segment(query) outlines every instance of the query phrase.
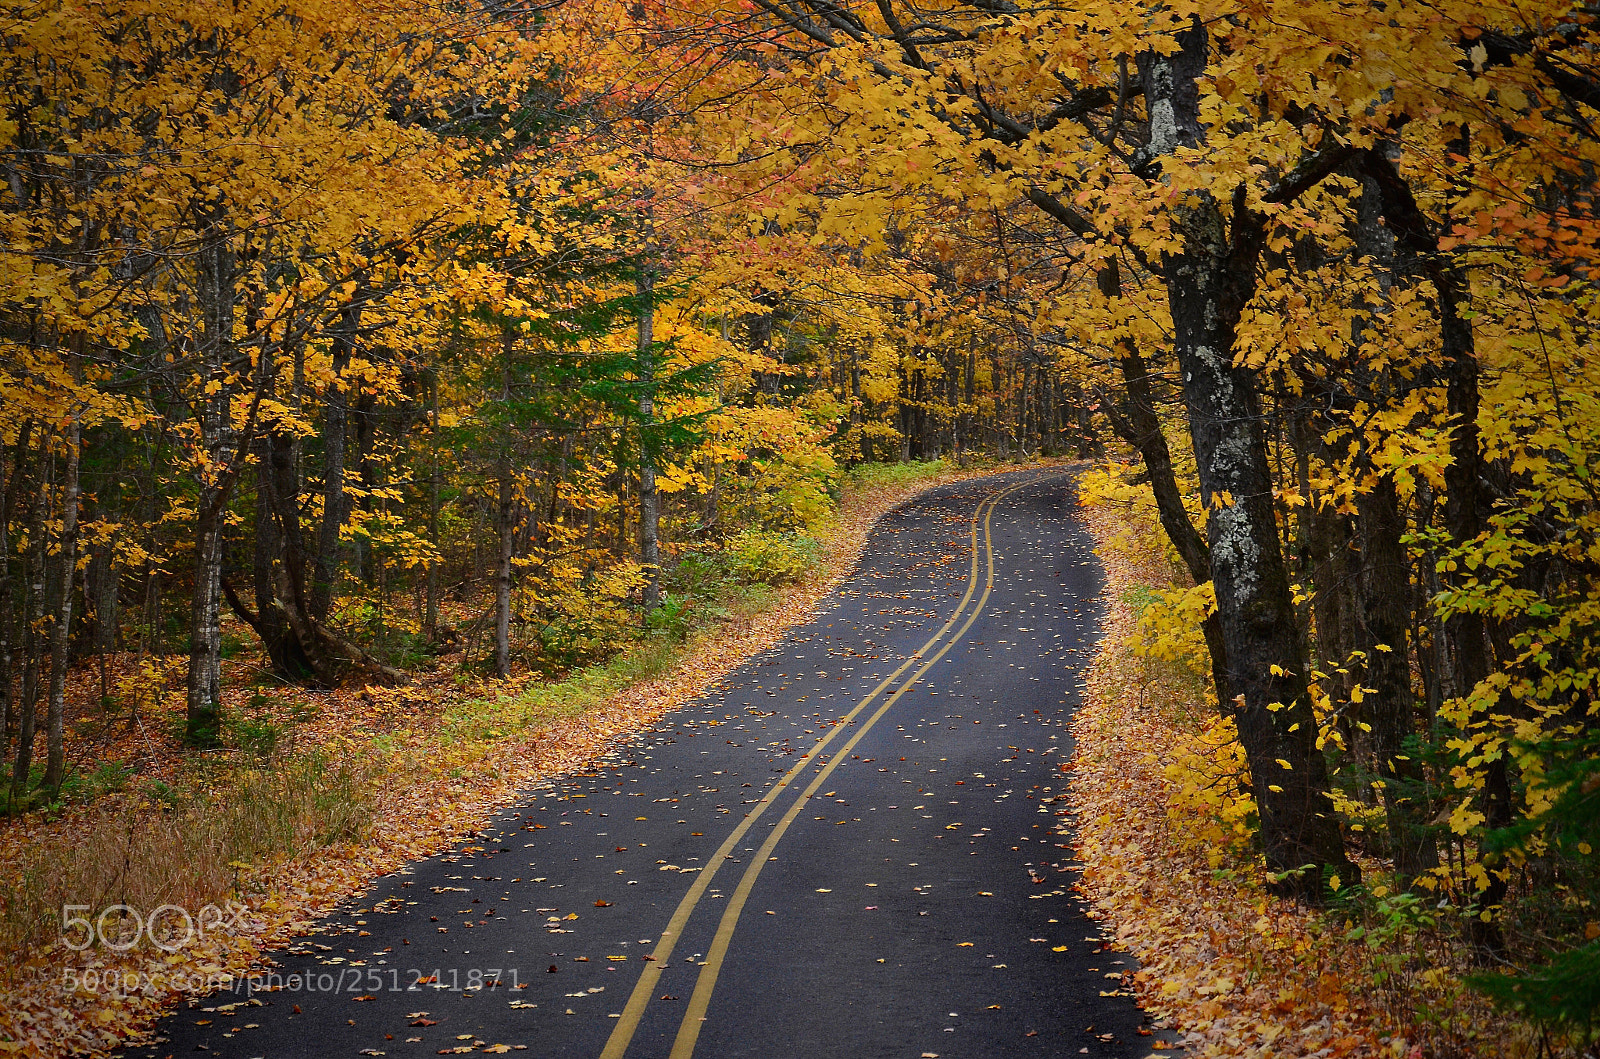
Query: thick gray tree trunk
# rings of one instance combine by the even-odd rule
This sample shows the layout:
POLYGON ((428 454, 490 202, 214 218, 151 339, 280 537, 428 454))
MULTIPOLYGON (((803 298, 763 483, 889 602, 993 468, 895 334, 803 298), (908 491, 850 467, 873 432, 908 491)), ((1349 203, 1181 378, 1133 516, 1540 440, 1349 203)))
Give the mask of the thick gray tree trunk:
POLYGON ((198 469, 197 513, 190 614, 190 645, 186 700, 185 738, 193 746, 214 746, 219 742, 221 715, 220 690, 221 635, 220 618, 224 517, 229 481, 223 474, 228 462, 227 446, 233 434, 231 396, 226 365, 233 343, 235 287, 235 260, 225 232, 208 233, 197 256, 198 290, 203 317, 200 337, 200 393, 197 409, 201 447, 208 464, 198 469))
MULTIPOLYGON (((1184 398, 1208 521, 1212 571, 1232 687, 1240 698, 1234 715, 1249 767, 1267 866, 1287 889, 1315 900, 1330 874, 1352 882, 1359 874, 1345 856, 1304 672, 1305 653, 1277 529, 1272 480, 1257 381, 1250 370, 1232 364, 1237 322, 1254 289, 1254 272, 1262 241, 1259 219, 1248 215, 1242 194, 1235 196, 1231 234, 1216 199, 1204 194, 1173 212, 1183 249, 1163 261, 1184 398)), ((1138 57, 1150 121, 1150 154, 1154 159, 1202 142, 1197 84, 1207 62, 1207 34, 1198 24, 1178 36, 1179 51, 1166 57, 1150 53, 1138 57)))

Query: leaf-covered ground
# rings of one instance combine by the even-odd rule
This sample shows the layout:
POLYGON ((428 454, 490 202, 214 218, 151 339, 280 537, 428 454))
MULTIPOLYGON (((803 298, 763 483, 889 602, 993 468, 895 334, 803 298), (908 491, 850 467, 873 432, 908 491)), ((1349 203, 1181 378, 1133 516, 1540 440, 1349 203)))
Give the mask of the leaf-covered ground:
MULTIPOLYGON (((818 567, 804 583, 776 592, 767 606, 745 620, 724 623, 688 644, 672 667, 653 679, 613 688, 618 670, 599 667, 591 680, 562 685, 594 704, 565 716, 528 681, 465 687, 440 674, 397 689, 371 688, 288 697, 274 709, 296 710, 307 720, 294 729, 298 749, 353 763, 373 798, 359 842, 322 847, 312 854, 266 864, 231 864, 233 895, 244 909, 201 941, 167 955, 143 943, 121 956, 98 945, 80 953, 55 940, 0 972, 0 1053, 42 1057, 107 1053, 135 1039, 164 1007, 200 984, 243 974, 369 880, 409 861, 434 854, 471 833, 495 809, 548 776, 581 768, 604 752, 619 735, 647 726, 766 646, 807 614, 853 566, 875 521, 905 499, 933 485, 990 472, 949 469, 935 477, 870 485, 845 495, 818 567)), ((161 827, 162 807, 142 792, 106 796, 49 818, 37 815, 3 825, 0 877, 13 903, 43 866, 41 851, 124 827, 128 845, 145 841, 161 827)), ((152 775, 171 775, 184 765, 165 730, 150 719, 115 738, 146 741, 152 775)), ((80 769, 107 755, 108 744, 80 739, 73 747, 80 769)), ((81 699, 96 677, 86 672, 78 682, 81 699)))
POLYGON ((1117 942, 1141 962, 1134 979, 1142 1007, 1180 1029, 1166 1038, 1204 1057, 1363 1056, 1421 1059, 1436 1056, 1532 1056, 1540 1053, 1536 1035, 1491 1013, 1460 981, 1459 946, 1454 961, 1423 932, 1398 935, 1387 945, 1370 945, 1344 910, 1313 911, 1265 892, 1260 866, 1236 857, 1215 858, 1192 835, 1206 831, 1177 808, 1172 749, 1193 742, 1203 704, 1167 672, 1149 666, 1130 649, 1140 633, 1130 599, 1152 584, 1164 588, 1157 555, 1142 569, 1123 547, 1109 546, 1121 529, 1114 508, 1084 508, 1106 567, 1109 621, 1102 649, 1088 677, 1088 695, 1073 727, 1077 745, 1069 782, 1074 816, 1069 827, 1084 865, 1082 891, 1095 903, 1117 942))

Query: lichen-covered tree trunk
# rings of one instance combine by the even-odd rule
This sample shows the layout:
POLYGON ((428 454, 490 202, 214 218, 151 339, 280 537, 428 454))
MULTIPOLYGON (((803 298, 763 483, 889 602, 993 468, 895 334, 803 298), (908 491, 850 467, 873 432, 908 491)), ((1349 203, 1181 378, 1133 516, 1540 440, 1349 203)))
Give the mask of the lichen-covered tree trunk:
MULTIPOLYGON (((1125 337, 1119 344, 1119 363, 1127 399, 1120 414, 1115 408, 1107 408, 1115 431, 1139 451, 1149 477, 1160 523, 1197 586, 1212 580, 1209 547, 1189 518, 1177 481, 1170 449, 1156 410, 1147 364, 1132 340, 1125 337)), ((1234 693, 1227 674, 1227 654, 1219 617, 1215 610, 1204 619, 1202 630, 1211 662, 1212 678, 1219 707, 1226 712, 1232 708, 1234 693)), ((1101 294, 1108 299, 1121 297, 1120 272, 1113 258, 1100 267, 1096 279, 1101 294)))
POLYGON ((225 509, 229 480, 223 477, 233 422, 227 361, 233 347, 235 261, 225 230, 209 233, 198 254, 198 287, 203 326, 199 337, 201 388, 196 410, 203 461, 195 468, 198 480, 190 610, 190 644, 186 699, 185 739, 193 746, 215 746, 220 740, 221 637, 220 630, 221 582, 225 509))
MULTIPOLYGON (((1248 214, 1242 195, 1235 195, 1231 233, 1215 197, 1192 194, 1190 204, 1176 208, 1173 220, 1183 242, 1181 251, 1165 256, 1163 264, 1186 409, 1208 521, 1212 571, 1232 687, 1239 699, 1234 715, 1248 763, 1268 870, 1281 874, 1284 888, 1314 899, 1330 874, 1349 882, 1358 874, 1346 858, 1304 674, 1304 649, 1278 533, 1260 397, 1253 371, 1234 365, 1234 346, 1239 315, 1254 291, 1254 269, 1261 246, 1261 222, 1248 214)), ((1138 59, 1150 117, 1150 153, 1157 158, 1181 145, 1198 146, 1202 139, 1196 82, 1206 66, 1207 34, 1198 24, 1179 35, 1180 51, 1166 57, 1147 52, 1138 59)))

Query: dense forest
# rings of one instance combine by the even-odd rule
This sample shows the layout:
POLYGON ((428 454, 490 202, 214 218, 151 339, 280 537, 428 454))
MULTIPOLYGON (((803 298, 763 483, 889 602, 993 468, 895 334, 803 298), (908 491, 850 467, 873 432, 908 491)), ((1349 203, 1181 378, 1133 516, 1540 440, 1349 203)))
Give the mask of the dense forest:
POLYGON ((278 681, 301 687, 404 683, 450 644, 477 675, 563 674, 680 615, 696 563, 786 563, 827 515, 842 469, 865 462, 1063 455, 1096 463, 1084 491, 1147 518, 1181 582, 1144 600, 1145 649, 1187 667, 1206 688, 1212 752, 1193 767, 1275 889, 1319 905, 1362 885, 1449 920, 1502 1003, 1572 1028, 1600 1011, 1600 713, 1595 687, 1600 631, 1600 361, 1595 357, 1600 14, 1587 4, 1474 2, 1042 3, 1014 0, 617 3, 43 0, 6 4, 0 62, 0 721, 11 810, 49 805, 68 779, 68 682, 96 680, 99 708, 114 718, 149 708, 138 688, 182 666, 182 737, 197 755, 228 742, 222 662, 245 635, 278 681))

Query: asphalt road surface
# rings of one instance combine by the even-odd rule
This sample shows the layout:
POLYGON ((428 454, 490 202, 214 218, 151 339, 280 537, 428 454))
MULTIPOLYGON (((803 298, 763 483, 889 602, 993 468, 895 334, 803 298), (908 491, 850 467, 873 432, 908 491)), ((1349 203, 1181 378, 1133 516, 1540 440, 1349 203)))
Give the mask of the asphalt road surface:
POLYGON ((383 878, 285 954, 266 977, 179 1009, 159 1027, 165 1041, 129 1056, 427 1056, 484 1051, 592 1059, 959 1057, 1147 1056, 1158 1039, 1118 978, 1134 961, 1100 946, 1100 931, 1070 888, 1077 875, 1057 826, 1071 741, 1067 727, 1099 631, 1101 575, 1074 509, 1070 474, 1030 470, 934 489, 883 519, 861 564, 810 622, 587 772, 533 791, 453 850, 383 878))

